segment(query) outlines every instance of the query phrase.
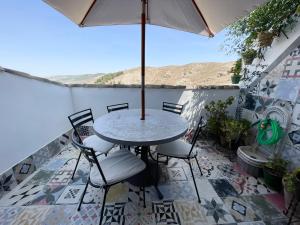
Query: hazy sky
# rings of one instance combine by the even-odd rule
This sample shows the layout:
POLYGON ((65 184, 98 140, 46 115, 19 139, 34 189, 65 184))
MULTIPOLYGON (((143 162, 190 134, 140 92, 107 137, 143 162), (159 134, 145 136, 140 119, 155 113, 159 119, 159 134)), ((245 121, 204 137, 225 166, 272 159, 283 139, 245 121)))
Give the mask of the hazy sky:
MULTIPOLYGON (((38 76, 43 76, 105 72, 112 72, 128 68, 136 67, 140 65, 140 29, 139 25, 80 28, 76 25, 40 0, 4 0, 0 2, 0 66, 18 70, 38 76)), ((146 62, 147 66, 159 66, 175 64, 184 64, 194 62, 223 61, 230 61, 236 59, 232 56, 227 56, 219 49, 224 39, 224 33, 221 33, 210 39, 206 37, 174 30, 152 26, 147 26, 146 47, 146 62)))

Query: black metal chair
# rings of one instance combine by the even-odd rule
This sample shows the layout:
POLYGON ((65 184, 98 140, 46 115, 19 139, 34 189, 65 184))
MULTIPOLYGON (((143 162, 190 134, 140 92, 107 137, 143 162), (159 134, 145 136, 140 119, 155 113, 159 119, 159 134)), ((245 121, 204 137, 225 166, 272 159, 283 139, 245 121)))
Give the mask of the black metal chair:
POLYGON ((195 180, 193 171, 190 160, 195 159, 201 174, 202 175, 203 175, 197 158, 197 152, 193 150, 200 133, 203 126, 202 121, 202 117, 201 117, 197 125, 197 127, 192 140, 191 144, 185 142, 181 140, 177 140, 172 142, 160 145, 157 148, 157 180, 158 178, 158 161, 159 155, 188 160, 188 162, 191 172, 196 191, 199 203, 201 203, 201 201, 199 195, 197 186, 195 180))
MULTIPOLYGON (((73 144, 79 148, 83 153, 90 164, 90 171, 87 183, 81 197, 77 210, 79 211, 86 191, 89 184, 96 188, 104 188, 104 196, 101 210, 100 219, 100 225, 102 224, 104 209, 105 207, 106 197, 110 187, 114 185, 124 181, 133 176, 141 172, 146 168, 146 164, 140 159, 130 152, 126 150, 121 150, 111 153, 106 157, 104 159, 100 160, 99 156, 97 157, 93 148, 87 147, 80 143, 80 137, 74 131, 72 135, 72 140, 73 144)), ((145 187, 142 187, 143 191, 143 201, 144 207, 146 207, 145 200, 145 187)))
POLYGON ((108 113, 115 111, 126 109, 129 109, 129 104, 127 103, 119 103, 121 104, 108 105, 107 108, 108 113))
MULTIPOLYGON (((96 135, 92 134, 90 127, 86 125, 94 123, 93 115, 91 109, 86 109, 81 111, 80 111, 68 116, 68 118, 74 130, 74 131, 79 138, 79 143, 84 146, 92 148, 96 151, 98 155, 103 154, 107 155, 108 152, 113 148, 114 144, 106 141, 100 138, 96 135)), ((77 160, 75 168, 72 175, 72 180, 77 169, 78 164, 82 154, 82 152, 81 151, 77 160)))
POLYGON ((183 105, 173 103, 167 102, 163 102, 162 110, 178 114, 180 115, 182 113, 183 109, 183 105))

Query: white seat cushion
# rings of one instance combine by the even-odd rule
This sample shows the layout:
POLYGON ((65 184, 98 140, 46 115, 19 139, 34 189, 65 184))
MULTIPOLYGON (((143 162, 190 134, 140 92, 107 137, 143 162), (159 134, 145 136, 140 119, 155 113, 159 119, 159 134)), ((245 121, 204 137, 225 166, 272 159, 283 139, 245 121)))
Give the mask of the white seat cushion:
MULTIPOLYGON (((166 156, 183 158, 187 158, 192 146, 192 145, 181 140, 177 140, 172 142, 164 144, 158 146, 156 150, 158 153, 166 156)), ((196 150, 194 149, 191 154, 190 156, 192 157, 196 155, 196 150)))
MULTIPOLYGON (((109 185, 125 180, 139 173, 145 169, 146 165, 143 161, 127 150, 123 149, 116 152, 110 154, 105 158, 101 161, 99 160, 101 156, 98 157, 99 164, 102 170, 106 180, 109 185)), ((104 181, 103 181, 100 173, 96 165, 93 165, 90 175, 91 182, 96 185, 100 186, 104 185, 104 181)))
POLYGON ((84 146, 89 147, 94 149, 94 151, 101 153, 106 153, 113 148, 114 144, 106 141, 100 138, 96 135, 91 135, 84 139, 83 142, 84 146))

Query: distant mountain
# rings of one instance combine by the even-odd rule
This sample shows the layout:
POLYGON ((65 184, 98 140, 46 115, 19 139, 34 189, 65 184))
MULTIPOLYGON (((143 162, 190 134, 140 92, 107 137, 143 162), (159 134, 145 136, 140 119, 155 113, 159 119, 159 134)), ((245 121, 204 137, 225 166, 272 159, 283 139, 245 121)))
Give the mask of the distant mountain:
MULTIPOLYGON (((233 66, 234 62, 206 62, 204 63, 194 63, 183 65, 173 65, 161 67, 146 67, 146 84, 152 84, 159 85, 163 84, 168 85, 184 85, 190 87, 200 85, 225 85, 231 84, 231 75, 229 72, 231 67, 233 66)), ((101 73, 97 74, 73 76, 57 76, 50 78, 50 79, 64 83, 83 83, 120 84, 140 84, 140 68, 135 68, 113 73, 105 74, 101 73)))

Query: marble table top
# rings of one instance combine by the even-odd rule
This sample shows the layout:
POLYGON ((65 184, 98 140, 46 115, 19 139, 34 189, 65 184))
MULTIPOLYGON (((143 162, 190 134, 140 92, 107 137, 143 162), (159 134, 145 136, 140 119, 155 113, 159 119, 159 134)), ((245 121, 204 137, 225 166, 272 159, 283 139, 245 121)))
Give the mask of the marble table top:
POLYGON ((160 110, 150 109, 146 109, 145 120, 140 120, 140 109, 131 109, 129 110, 121 110, 109 113, 96 119, 93 126, 95 132, 100 138, 113 143, 124 145, 139 146, 147 146, 161 144, 173 141, 181 137, 187 132, 188 124, 186 120, 178 115, 173 113, 160 110))

